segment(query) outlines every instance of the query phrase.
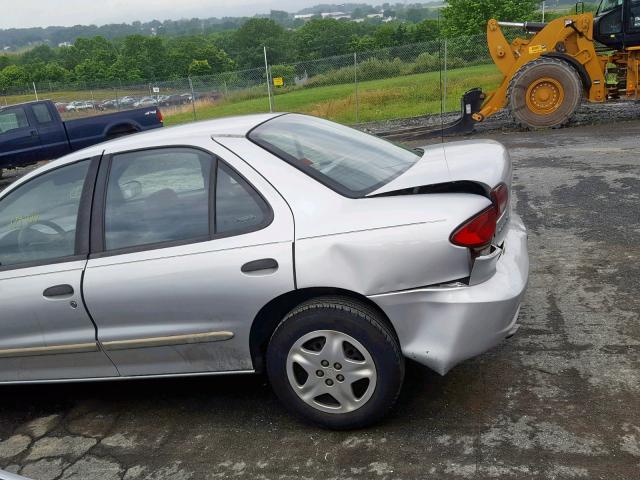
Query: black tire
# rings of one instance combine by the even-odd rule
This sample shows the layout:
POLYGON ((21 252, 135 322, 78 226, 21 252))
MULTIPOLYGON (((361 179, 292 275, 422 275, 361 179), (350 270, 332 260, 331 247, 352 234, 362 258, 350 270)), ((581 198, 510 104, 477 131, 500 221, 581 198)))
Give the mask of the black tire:
MULTIPOLYGON (((403 382, 405 365, 398 341, 394 333, 375 310, 360 302, 344 297, 321 297, 303 303, 288 313, 275 330, 270 340, 267 351, 267 372, 274 391, 286 407, 294 413, 310 421, 327 428, 339 430, 361 428, 372 424, 383 418, 395 404, 403 382), (375 384, 365 402, 355 410, 343 413, 328 413, 308 404, 296 393, 287 373, 287 360, 292 347, 306 335, 317 331, 333 331, 352 338, 361 344, 375 365, 375 384)), ((331 373, 327 373, 327 379, 331 375, 340 374, 339 370, 334 370, 330 367, 331 373)), ((344 342, 341 346, 348 352, 349 342, 344 342)), ((349 385, 350 391, 354 392, 354 384, 349 385)))
POLYGON ((517 123, 524 128, 536 129, 545 128, 558 128, 568 123, 580 104, 583 93, 583 87, 579 75, 572 66, 565 62, 555 58, 541 57, 524 65, 514 76, 509 84, 508 95, 510 111, 517 123), (530 86, 538 84, 543 79, 550 79, 561 86, 563 98, 555 102, 551 101, 555 106, 543 114, 545 107, 541 107, 540 111, 535 111, 528 106, 527 101, 528 92, 531 98, 530 86))

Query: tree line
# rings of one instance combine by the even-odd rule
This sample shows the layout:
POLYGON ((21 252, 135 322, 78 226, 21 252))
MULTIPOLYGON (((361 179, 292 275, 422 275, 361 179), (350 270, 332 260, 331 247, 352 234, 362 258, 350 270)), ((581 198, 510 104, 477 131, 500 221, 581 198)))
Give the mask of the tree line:
MULTIPOLYGON (((286 26, 292 17, 285 12, 273 11, 268 18, 258 17, 248 19, 233 29, 184 35, 153 35, 131 34, 120 38, 108 39, 101 35, 77 39, 71 46, 53 47, 43 44, 21 54, 0 55, 0 92, 23 87, 33 82, 42 83, 84 82, 94 84, 105 84, 119 81, 129 83, 171 80, 264 66, 263 47, 267 46, 269 61, 272 65, 306 61, 333 56, 435 40, 443 36, 454 38, 483 33, 489 18, 498 18, 512 21, 539 20, 539 0, 448 0, 445 8, 441 9, 441 19, 422 18, 432 16, 433 9, 427 8, 421 13, 412 8, 403 10, 404 19, 385 22, 379 20, 357 22, 346 19, 313 18, 296 26, 286 26)), ((364 8, 355 4, 354 8, 364 8)))
POLYGON ((270 64, 295 62, 437 39, 439 34, 438 20, 428 19, 415 23, 397 21, 378 24, 331 19, 316 18, 306 22, 297 29, 286 28, 270 18, 250 18, 235 30, 183 36, 131 35, 116 39, 108 39, 102 36, 79 38, 70 46, 54 47, 40 45, 21 54, 0 55, 0 90, 22 87, 33 82, 81 82, 104 83, 116 81, 131 82, 170 80, 191 76, 206 75, 234 70, 256 68, 264 64, 263 47, 267 46, 270 64))

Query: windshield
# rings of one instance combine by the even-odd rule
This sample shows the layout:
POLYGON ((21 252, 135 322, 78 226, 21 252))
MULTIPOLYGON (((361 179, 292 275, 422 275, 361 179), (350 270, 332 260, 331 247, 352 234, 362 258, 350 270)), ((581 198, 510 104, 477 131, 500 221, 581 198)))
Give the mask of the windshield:
POLYGON ((336 123, 309 116, 294 114, 287 114, 271 120, 254 129, 248 136, 251 140, 341 194, 351 197, 361 197, 387 183, 404 172, 419 160, 420 156, 413 152, 376 137, 336 123))
POLYGON ((623 4, 623 0, 601 0, 597 11, 597 15, 603 14, 610 11, 623 4))

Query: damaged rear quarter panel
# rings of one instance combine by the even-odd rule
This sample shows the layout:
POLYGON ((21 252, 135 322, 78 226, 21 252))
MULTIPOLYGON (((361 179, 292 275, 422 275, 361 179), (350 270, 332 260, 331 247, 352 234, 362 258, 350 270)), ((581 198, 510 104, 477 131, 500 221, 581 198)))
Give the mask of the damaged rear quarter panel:
POLYGON ((370 295, 414 288, 445 282, 467 277, 470 272, 469 258, 467 249, 454 246, 449 241, 450 234, 459 224, 489 204, 486 198, 474 195, 458 194, 436 194, 374 199, 350 200, 352 208, 361 210, 361 215, 368 218, 369 227, 348 229, 339 232, 309 237, 300 236, 296 242, 296 275, 299 288, 324 286, 347 289, 365 295, 370 295), (398 214, 394 214, 394 208, 398 209, 398 214))

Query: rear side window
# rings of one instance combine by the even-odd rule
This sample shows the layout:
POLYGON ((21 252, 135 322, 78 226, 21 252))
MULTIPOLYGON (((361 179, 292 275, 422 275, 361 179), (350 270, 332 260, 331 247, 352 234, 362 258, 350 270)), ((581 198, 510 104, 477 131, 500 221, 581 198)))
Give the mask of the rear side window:
POLYGON ((412 166, 420 157, 413 152, 376 137, 336 123, 305 115, 287 114, 267 121, 250 132, 249 138, 256 143, 277 156, 343 195, 351 197, 361 197, 389 182, 412 166))
POLYGON ((257 230, 270 221, 270 209, 263 198, 243 179, 236 173, 220 161, 216 179, 216 234, 237 234, 257 230))
POLYGON ((0 111, 0 133, 9 132, 21 128, 28 127, 29 125, 26 115, 23 108, 8 108, 0 111))
POLYGON ((33 112, 39 124, 51 123, 52 119, 51 115, 47 106, 43 104, 37 104, 32 107, 33 112))
POLYGON ((186 148, 166 148, 136 152, 124 153, 113 157, 108 180, 105 213, 105 250, 113 250, 160 243, 204 239, 209 238, 209 207, 210 175, 213 162, 212 157, 198 150, 186 148))

